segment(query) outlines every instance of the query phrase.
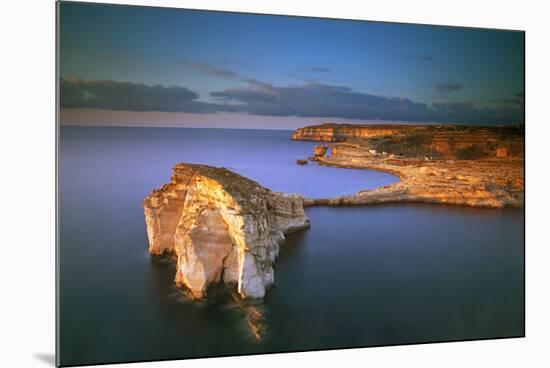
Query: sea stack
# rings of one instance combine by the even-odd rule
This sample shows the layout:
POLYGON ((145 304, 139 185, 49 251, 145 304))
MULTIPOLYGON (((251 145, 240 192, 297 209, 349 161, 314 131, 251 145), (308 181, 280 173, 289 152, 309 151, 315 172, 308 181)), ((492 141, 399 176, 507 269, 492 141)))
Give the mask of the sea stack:
POLYGON ((149 252, 154 255, 172 253, 177 257, 176 285, 188 288, 194 298, 204 298, 210 285, 222 281, 227 285, 235 287, 242 298, 262 298, 274 281, 274 263, 287 233, 309 227, 309 221, 303 209, 303 199, 299 196, 275 193, 253 181, 226 169, 200 165, 181 163, 174 166, 171 182, 152 192, 143 202, 149 245, 149 252))

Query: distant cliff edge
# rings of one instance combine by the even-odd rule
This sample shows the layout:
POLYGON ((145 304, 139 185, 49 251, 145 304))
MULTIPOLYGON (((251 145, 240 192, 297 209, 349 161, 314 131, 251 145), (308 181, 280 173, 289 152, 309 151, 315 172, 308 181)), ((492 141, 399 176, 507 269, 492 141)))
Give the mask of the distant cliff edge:
POLYGON ((522 126, 505 126, 491 127, 448 125, 342 125, 332 123, 296 129, 293 135, 293 140, 312 140, 332 143, 316 146, 309 160, 328 166, 386 171, 399 176, 401 180, 395 184, 372 190, 366 190, 352 195, 306 201, 304 205, 363 205, 373 203, 402 202, 439 203, 493 208, 520 207, 524 205, 524 132, 522 126))
POLYGON ((524 131, 522 126, 497 126, 493 127, 481 126, 446 125, 357 125, 325 123, 327 124, 308 126, 295 130, 292 137, 293 140, 308 140, 330 142, 339 142, 360 143, 369 149, 396 155, 411 157, 418 157, 472 159, 495 156, 524 156, 524 131))

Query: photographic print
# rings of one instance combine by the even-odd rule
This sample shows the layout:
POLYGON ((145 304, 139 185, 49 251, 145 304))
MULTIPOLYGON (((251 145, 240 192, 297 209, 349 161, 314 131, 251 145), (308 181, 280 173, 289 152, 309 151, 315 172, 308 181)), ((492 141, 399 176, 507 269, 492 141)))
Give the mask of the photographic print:
POLYGON ((518 337, 524 336, 524 179, 525 155, 524 32, 520 31, 90 3, 57 2, 58 173, 57 316, 57 364, 63 366, 257 354, 518 337))

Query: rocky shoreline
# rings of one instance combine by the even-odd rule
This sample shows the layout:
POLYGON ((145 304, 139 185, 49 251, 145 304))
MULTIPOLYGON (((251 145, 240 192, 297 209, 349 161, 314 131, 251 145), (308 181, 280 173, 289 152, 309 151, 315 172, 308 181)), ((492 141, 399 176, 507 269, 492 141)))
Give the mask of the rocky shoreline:
POLYGON ((315 147, 314 155, 308 159, 323 165, 345 168, 366 169, 383 171, 399 176, 400 182, 372 190, 366 190, 352 195, 320 199, 304 199, 304 205, 363 205, 377 203, 400 202, 437 203, 493 208, 520 207, 524 205, 524 146, 522 129, 514 127, 410 126, 391 126, 386 129, 382 126, 339 126, 332 123, 298 129, 292 137, 296 140, 316 140, 335 143, 315 147))

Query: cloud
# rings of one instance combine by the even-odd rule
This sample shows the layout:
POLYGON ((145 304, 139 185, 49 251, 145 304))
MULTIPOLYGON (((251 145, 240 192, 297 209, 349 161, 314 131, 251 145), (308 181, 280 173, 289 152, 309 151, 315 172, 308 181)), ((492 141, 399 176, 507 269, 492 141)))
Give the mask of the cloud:
POLYGON ((67 79, 62 79, 60 83, 60 99, 61 107, 66 108, 80 107, 105 109, 111 110, 146 111, 207 111, 211 106, 202 102, 196 101, 199 96, 194 92, 184 87, 177 86, 147 85, 138 83, 107 80, 88 81, 75 77, 71 77, 67 79))
POLYGON ((523 99, 515 98, 500 98, 498 99, 494 99, 490 100, 490 103, 496 104, 500 104, 509 105, 519 104, 523 103, 523 99))
POLYGON ((248 84, 254 88, 264 90, 271 90, 273 89, 273 85, 269 83, 257 80, 258 79, 250 78, 246 78, 241 80, 248 84))
POLYGON ((203 74, 213 76, 220 77, 226 79, 233 79, 237 77, 237 73, 227 69, 218 68, 210 65, 206 63, 196 62, 184 62, 185 65, 203 74))
POLYGON ((254 88, 266 90, 272 88, 272 84, 258 80, 254 78, 250 78, 242 76, 236 72, 226 69, 217 68, 205 63, 190 62, 186 62, 185 64, 197 71, 203 74, 224 78, 224 79, 235 80, 243 82, 254 88))
POLYGON ((437 111, 441 112, 462 113, 470 111, 474 109, 474 106, 472 102, 450 102, 452 103, 444 102, 435 102, 432 104, 432 108, 437 111))
POLYGON ((476 108, 472 102, 454 102, 450 103, 442 102, 437 102, 432 104, 432 108, 438 121, 445 122, 451 122, 467 124, 485 124, 489 125, 500 124, 516 124, 524 122, 524 111, 520 106, 513 107, 509 106, 493 108, 476 108))
POLYGON ((355 92, 351 88, 343 86, 334 86, 316 83, 285 87, 271 87, 271 89, 239 88, 225 90, 211 93, 211 96, 225 102, 230 101, 240 103, 242 110, 252 114, 261 115, 313 117, 335 117, 357 119, 413 120, 419 121, 429 117, 430 111, 426 104, 414 102, 406 98, 389 98, 366 93, 355 92))
POLYGON ((448 82, 446 83, 442 83, 436 84, 436 88, 439 92, 446 93, 451 93, 456 91, 462 88, 462 86, 460 83, 452 82, 448 82))
POLYGON ((434 61, 435 59, 435 57, 431 55, 420 55, 422 56, 417 56, 418 59, 425 61, 434 61))
POLYGON ((418 55, 406 56, 404 57, 411 58, 423 61, 434 61, 437 59, 432 55, 427 54, 423 55, 418 55))
POLYGON ((108 110, 173 112, 199 113, 235 112, 263 116, 276 116, 373 120, 388 120, 474 124, 506 124, 523 122, 523 106, 507 105, 496 105, 491 108, 476 108, 472 102, 453 103, 439 102, 429 104, 417 102, 405 97, 389 97, 356 91, 346 86, 330 85, 319 83, 309 83, 301 85, 277 86, 259 80, 239 78, 245 84, 240 87, 211 92, 214 102, 202 102, 196 93, 182 86, 147 85, 138 83, 113 81, 87 81, 75 77, 61 81, 61 108, 94 108, 108 110))
POLYGON ((513 108, 518 109, 524 109, 525 100, 524 98, 524 94, 525 93, 522 92, 518 93, 514 93, 512 98, 503 98, 493 99, 489 101, 491 105, 497 106, 513 108))
POLYGON ((315 66, 308 68, 302 70, 309 72, 320 73, 322 73, 331 72, 332 70, 333 69, 328 67, 322 66, 315 66))
POLYGON ((451 103, 439 102, 430 105, 413 101, 405 97, 387 97, 373 94, 357 92, 348 87, 327 85, 316 83, 283 87, 271 86, 267 88, 234 88, 210 93, 212 97, 224 102, 238 103, 240 111, 258 115, 312 117, 332 117, 350 119, 373 120, 396 120, 418 122, 438 122, 470 124, 506 124, 523 122, 523 113, 521 109, 508 107, 498 108, 476 108, 472 102, 451 103))

